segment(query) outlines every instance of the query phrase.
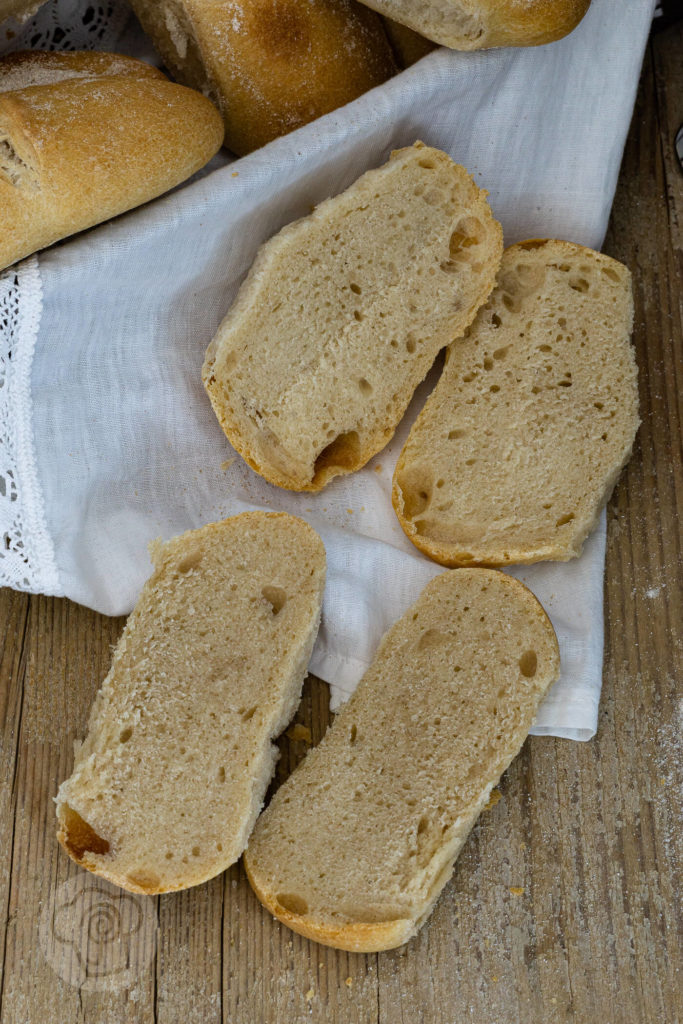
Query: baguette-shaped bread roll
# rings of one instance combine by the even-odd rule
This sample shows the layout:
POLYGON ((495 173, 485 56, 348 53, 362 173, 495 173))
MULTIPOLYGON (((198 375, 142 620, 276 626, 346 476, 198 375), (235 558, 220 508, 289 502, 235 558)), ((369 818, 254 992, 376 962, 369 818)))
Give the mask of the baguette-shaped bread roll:
POLYGON ((0 61, 0 269, 60 239, 126 211, 161 194, 193 174, 220 148, 223 131, 219 113, 203 95, 170 82, 161 72, 142 62, 118 55, 92 52, 54 53, 36 51, 9 55, 0 61))
POLYGON ((393 503, 403 530, 419 549, 444 565, 502 565, 577 557, 630 454, 638 425, 637 369, 631 341, 633 306, 630 273, 621 263, 579 245, 553 240, 530 240, 510 247, 504 254, 497 286, 464 337, 450 346, 442 376, 411 431, 397 463, 394 476, 393 503))
POLYGON ((437 43, 458 50, 470 50, 506 46, 534 46, 555 41, 571 32, 582 19, 590 4, 590 0, 418 0, 362 0, 371 8, 437 43))
POLYGON ((379 17, 353 0, 130 0, 135 11, 165 63, 177 79, 211 96, 222 110, 225 123, 225 145, 235 153, 242 155, 347 103, 394 74, 397 68, 379 17))
POLYGON ((278 754, 273 742, 296 710, 319 621, 325 574, 325 551, 319 536, 304 522, 288 515, 252 512, 215 523, 153 546, 154 573, 145 585, 115 651, 112 666, 92 708, 87 737, 77 751, 72 775, 60 788, 56 800, 60 843, 76 863, 130 891, 145 893, 167 892, 199 884, 226 869, 240 856, 261 806, 278 754))
POLYGON ((417 601, 383 638, 371 667, 322 740, 281 787, 257 823, 245 854, 246 873, 258 897, 274 915, 295 931, 324 944, 360 953, 397 947, 413 936, 429 916, 468 834, 495 785, 521 747, 547 689, 559 676, 559 652, 553 628, 536 598, 519 582, 496 571, 474 569, 446 572, 428 584, 417 601))
POLYGON ((443 152, 418 144, 394 153, 388 163, 363 175, 345 193, 321 203, 311 215, 288 226, 261 248, 233 306, 207 351, 202 377, 216 413, 230 442, 253 468, 272 483, 294 490, 318 491, 335 476, 356 471, 387 444, 412 397, 441 348, 463 333, 492 289, 502 252, 502 234, 481 191, 466 172, 443 152))

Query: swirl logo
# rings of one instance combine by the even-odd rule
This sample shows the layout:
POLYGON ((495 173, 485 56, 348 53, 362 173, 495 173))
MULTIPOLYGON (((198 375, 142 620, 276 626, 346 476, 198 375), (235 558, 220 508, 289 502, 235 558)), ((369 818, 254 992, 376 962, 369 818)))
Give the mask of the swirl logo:
POLYGON ((154 956, 156 945, 157 917, 155 900, 134 896, 84 872, 77 877, 60 885, 42 908, 39 925, 39 935, 42 952, 53 970, 66 982, 85 991, 117 990, 131 987, 148 968, 154 956))

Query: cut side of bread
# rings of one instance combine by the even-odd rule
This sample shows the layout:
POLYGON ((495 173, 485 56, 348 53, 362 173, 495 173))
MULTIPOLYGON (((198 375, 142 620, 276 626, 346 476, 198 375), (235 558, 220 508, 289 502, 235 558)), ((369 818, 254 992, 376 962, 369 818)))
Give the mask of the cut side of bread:
POLYGON ((57 795, 58 839, 70 857, 85 868, 134 893, 161 893, 197 885, 223 871, 240 857, 259 811, 278 756, 273 741, 296 710, 319 621, 325 573, 325 552, 320 538, 305 522, 287 515, 253 512, 228 519, 153 545, 154 574, 145 585, 114 653, 113 663, 93 706, 86 739, 77 750, 72 776, 62 784, 57 795))
POLYGON ((429 583, 416 602, 382 639, 373 663, 323 739, 277 792, 252 833, 244 860, 251 886, 268 910, 293 930, 324 944, 359 952, 389 949, 408 941, 428 918, 468 834, 497 782, 523 744, 545 692, 559 676, 559 652, 553 628, 536 598, 519 581, 493 570, 471 569, 444 573, 429 583))
POLYGON ((632 450, 638 423, 637 369, 630 338, 634 313, 629 269, 615 260, 578 245, 553 240, 533 240, 510 247, 503 258, 497 287, 464 338, 450 346, 442 376, 413 427, 396 465, 392 501, 403 530, 419 549, 443 565, 498 565, 569 559, 579 555, 632 450))
POLYGON ((463 168, 453 163, 446 153, 417 144, 394 153, 387 164, 365 174, 344 193, 319 205, 312 215, 290 225, 263 246, 206 355, 202 376, 214 409, 229 440, 251 467, 272 483, 295 491, 319 491, 331 478, 357 470, 388 443, 415 390, 425 376, 441 348, 463 333, 492 289, 502 252, 502 234, 481 191, 463 168))
POLYGON ((577 26, 590 6, 590 0, 425 0, 362 0, 369 7, 441 45, 464 51, 506 46, 532 46, 550 43, 565 36, 577 26))
POLYGON ((138 60, 114 54, 86 52, 58 53, 37 51, 12 54, 0 59, 0 270, 62 238, 92 226, 150 200, 188 178, 212 157, 222 143, 223 127, 219 113, 207 99, 196 92, 170 82, 161 72, 138 60))

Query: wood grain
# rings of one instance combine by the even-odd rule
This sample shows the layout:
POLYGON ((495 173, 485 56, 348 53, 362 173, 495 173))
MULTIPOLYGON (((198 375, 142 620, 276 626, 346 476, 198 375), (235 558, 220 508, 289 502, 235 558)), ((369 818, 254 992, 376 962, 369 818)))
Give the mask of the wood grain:
MULTIPOLYGON (((404 949, 377 955, 349 955, 312 944, 276 923, 257 903, 239 865, 203 887, 154 899, 127 902, 103 881, 87 903, 62 906, 75 880, 86 878, 55 845, 52 797, 72 766, 72 740, 83 735, 88 712, 122 625, 64 601, 0 591, 0 711, 0 759, 4 781, 0 802, 0 917, 3 954, 0 1017, 5 1024, 174 1022, 210 1024, 450 1024, 467 1020, 480 1024, 676 1024, 683 1006, 680 824, 682 699, 680 694, 681 548, 679 517, 683 479, 681 452, 683 177, 673 155, 673 136, 683 117, 683 28, 678 24, 653 39, 648 52, 605 250, 634 269, 642 425, 633 458, 610 503, 606 581, 606 662, 598 737, 588 744, 531 738, 500 784, 501 800, 481 817, 428 926, 404 949), (82 949, 87 947, 91 969, 113 970, 122 955, 128 956, 135 981, 123 988, 74 984, 82 974, 82 949), (113 922, 123 932, 107 944, 92 929, 113 922), (58 931, 47 956, 43 928, 58 931)), ((329 722, 327 686, 309 677, 298 717, 318 742, 329 722)), ((284 737, 278 777, 284 778, 308 747, 284 737)))

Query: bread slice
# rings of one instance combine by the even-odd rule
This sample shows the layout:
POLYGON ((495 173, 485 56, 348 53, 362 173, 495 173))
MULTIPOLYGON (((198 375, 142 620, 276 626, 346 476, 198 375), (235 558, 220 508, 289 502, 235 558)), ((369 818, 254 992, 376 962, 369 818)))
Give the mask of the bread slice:
POLYGON ((578 555, 630 454, 638 425, 637 368, 630 340, 633 312, 630 272, 621 263, 581 246, 554 240, 533 240, 510 247, 504 255, 497 287, 464 339, 450 346, 442 376, 413 427, 396 465, 392 500, 403 530, 418 548, 443 565, 532 563, 544 559, 567 560, 578 555))
POLYGON ((427 919, 473 824, 486 803, 491 790, 519 750, 531 726, 542 697, 559 675, 559 652, 553 628, 538 601, 521 583, 495 570, 471 569, 444 573, 429 583, 411 609, 384 635, 370 669, 321 742, 279 790, 257 823, 245 854, 245 866, 256 895, 272 913, 293 930, 324 944, 359 952, 389 949, 408 941, 427 919))
POLYGON ((87 52, 67 53, 34 51, 10 54, 0 59, 0 269, 62 238, 85 229, 150 200, 188 178, 212 157, 222 143, 223 127, 219 112, 201 94, 169 81, 161 72, 138 60, 115 54, 87 52))
POLYGON ((416 388, 427 373, 440 349, 462 333, 491 291, 502 252, 501 228, 492 216, 484 196, 466 172, 441 151, 418 144, 394 153, 388 163, 363 175, 344 193, 319 205, 312 215, 288 226, 263 246, 231 309, 207 351, 202 378, 227 438, 250 465, 270 482, 292 490, 319 491, 331 478, 357 470, 388 443, 416 388))
POLYGON ((420 0, 362 0, 366 5, 442 45, 458 50, 470 50, 506 46, 533 46, 552 42, 565 36, 577 26, 590 6, 590 0, 420 0))
POLYGON ((284 728, 297 706, 319 621, 325 572, 325 552, 319 536, 302 521, 286 514, 246 513, 153 545, 154 574, 145 585, 114 653, 112 666, 92 709, 87 737, 76 753, 73 775, 61 785, 57 797, 58 839, 71 858, 89 870, 135 893, 161 893, 197 885, 223 871, 240 856, 260 809, 278 755, 271 740, 284 728))

